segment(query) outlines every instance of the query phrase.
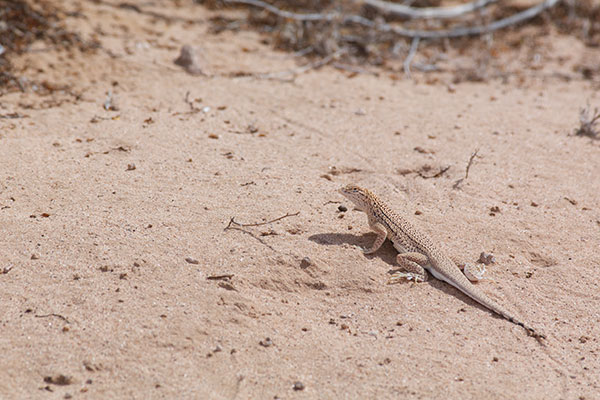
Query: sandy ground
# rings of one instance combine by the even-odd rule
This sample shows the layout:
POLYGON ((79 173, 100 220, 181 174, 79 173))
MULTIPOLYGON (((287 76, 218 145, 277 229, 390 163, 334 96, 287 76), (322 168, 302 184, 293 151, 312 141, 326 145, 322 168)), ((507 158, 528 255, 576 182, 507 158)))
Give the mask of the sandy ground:
POLYGON ((600 399, 600 143, 569 135, 577 126, 580 106, 600 104, 596 85, 577 77, 571 66, 583 58, 584 48, 576 39, 555 36, 544 52, 544 69, 523 70, 525 79, 451 85, 451 75, 416 75, 414 81, 388 73, 352 75, 329 66, 301 74, 292 82, 242 75, 296 69, 297 60, 262 43, 260 35, 248 31, 207 34, 209 12, 192 3, 150 2, 142 14, 109 2, 87 2, 77 6, 85 17, 71 17, 70 24, 86 35, 95 35, 103 47, 94 55, 43 48, 20 59, 30 78, 68 84, 79 98, 58 91, 48 96, 17 92, 0 98, 1 114, 19 113, 22 118, 0 120, 0 399, 91 398, 302 399, 307 398, 600 399), (496 256, 480 288, 548 335, 543 347, 518 327, 490 313, 453 288, 435 279, 419 284, 386 285, 390 272, 395 270, 395 252, 389 242, 373 256, 364 256, 358 246, 369 246, 374 238, 363 216, 335 191, 351 181, 372 189, 455 254, 475 263, 483 250, 496 256), (173 63, 184 43, 201 47, 207 76, 192 76, 173 63), (274 223, 225 230, 233 216, 238 223, 266 222, 287 215, 274 223), (454 188, 474 150, 479 152, 460 188, 454 188), (109 90, 116 110, 103 110, 109 90), (447 166, 451 167, 438 178, 423 179, 447 166))

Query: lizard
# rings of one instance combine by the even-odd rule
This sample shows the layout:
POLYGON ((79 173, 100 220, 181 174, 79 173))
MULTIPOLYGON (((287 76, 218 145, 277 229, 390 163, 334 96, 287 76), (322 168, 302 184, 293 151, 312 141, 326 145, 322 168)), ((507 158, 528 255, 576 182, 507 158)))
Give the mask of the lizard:
POLYGON ((427 280, 427 270, 436 278, 453 286, 486 308, 515 324, 525 329, 528 335, 534 337, 541 343, 545 336, 518 318, 505 308, 490 298, 481 290, 473 285, 461 271, 457 263, 441 250, 432 239, 420 230, 407 219, 395 212, 386 204, 370 191, 353 184, 349 184, 338 191, 347 198, 361 211, 366 213, 370 227, 377 235, 374 244, 368 249, 363 249, 365 254, 371 254, 377 251, 388 238, 399 253, 395 259, 403 271, 392 274, 389 283, 395 283, 405 278, 412 279, 416 282, 422 282, 427 280))

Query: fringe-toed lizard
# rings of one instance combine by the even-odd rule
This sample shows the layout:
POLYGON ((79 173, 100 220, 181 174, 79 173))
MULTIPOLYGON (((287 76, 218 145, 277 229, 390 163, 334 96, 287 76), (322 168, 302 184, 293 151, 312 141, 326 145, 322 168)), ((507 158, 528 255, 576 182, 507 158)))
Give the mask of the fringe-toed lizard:
POLYGON ((427 270, 436 278, 448 283, 490 310, 525 329, 529 335, 540 341, 546 337, 520 320, 510 312, 495 302, 478 288, 474 286, 460 270, 456 263, 450 258, 427 236, 406 219, 393 211, 375 195, 366 189, 351 184, 340 189, 340 193, 353 202, 356 207, 367 214, 369 225, 378 236, 371 248, 364 250, 364 254, 371 254, 378 250, 388 237, 399 253, 396 259, 399 265, 405 272, 399 272, 392 275, 389 283, 394 283, 406 278, 421 282, 427 279, 427 270))

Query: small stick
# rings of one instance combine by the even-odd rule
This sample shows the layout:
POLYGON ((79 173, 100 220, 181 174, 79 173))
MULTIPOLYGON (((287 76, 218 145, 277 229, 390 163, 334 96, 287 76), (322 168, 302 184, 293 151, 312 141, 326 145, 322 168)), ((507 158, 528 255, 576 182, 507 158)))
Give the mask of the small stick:
POLYGON ((471 155, 469 159, 468 163, 466 167, 465 175, 464 179, 466 179, 468 178, 469 170, 472 164, 474 159, 478 154, 479 149, 476 149, 471 155))
POLYGON ((234 274, 223 274, 221 275, 217 275, 207 276, 206 280, 229 280, 233 278, 234 274))
POLYGON ((416 19, 441 19, 457 17, 477 10, 497 1, 498 0, 476 0, 469 3, 446 7, 429 7, 417 8, 395 3, 392 3, 380 0, 361 0, 366 4, 379 9, 385 13, 407 18, 416 19))
POLYGON ((356 74, 367 74, 377 76, 378 74, 377 72, 373 72, 366 69, 337 62, 332 64, 333 67, 337 69, 350 72, 356 74))
POLYGON ((13 266, 9 266, 11 267, 4 267, 1 271, 0 269, 0 274, 8 274, 8 272, 10 272, 13 268, 13 266))
POLYGON ((417 172, 420 177, 424 179, 428 179, 440 177, 442 175, 451 168, 448 165, 447 167, 441 168, 440 171, 435 174, 431 176, 424 175, 421 171, 419 171, 417 172))
POLYGON ((274 219, 266 222, 258 223, 243 224, 239 223, 234 220, 235 216, 231 218, 229 223, 225 229, 225 230, 230 229, 234 229, 236 228, 231 226, 234 225, 241 227, 260 226, 272 223, 283 219, 288 217, 295 216, 299 215, 299 212, 293 213, 294 214, 287 213, 283 216, 274 219))
POLYGON ((411 76, 410 65, 417 51, 420 40, 419 36, 414 38, 413 38, 409 52, 403 64, 405 74, 410 80, 411 76))
POLYGON ((325 14, 316 13, 310 14, 304 14, 285 11, 267 3, 260 0, 224 0, 224 3, 236 4, 245 4, 254 6, 260 8, 262 8, 280 17, 290 19, 301 21, 320 21, 325 20, 330 21, 334 19, 338 14, 331 13, 325 14))
POLYGON ((350 24, 352 23, 375 29, 381 32, 389 32, 403 37, 427 39, 455 38, 466 36, 476 36, 496 31, 532 18, 539 14, 543 11, 556 5, 559 0, 546 0, 523 11, 493 22, 487 25, 470 27, 461 27, 453 29, 429 31, 427 30, 416 30, 406 29, 385 23, 379 23, 358 15, 348 15, 340 14, 336 12, 324 14, 314 13, 308 14, 304 14, 285 11, 260 0, 224 0, 224 3, 233 4, 244 4, 253 6, 264 9, 278 16, 299 21, 325 21, 330 22, 334 20, 339 20, 344 24, 350 24))
POLYGON ((40 318, 55 317, 59 318, 67 323, 70 323, 68 319, 63 316, 59 314, 53 313, 49 313, 51 314, 41 315, 35 315, 36 318, 40 318))
POLYGON ((187 91, 185 95, 185 99, 184 100, 188 105, 192 111, 195 109, 195 108, 192 101, 189 100, 190 91, 187 91))
MULTIPOLYGON (((415 30, 405 29, 385 23, 377 23, 361 16, 353 15, 345 16, 343 20, 346 23, 355 23, 372 28, 376 29, 382 32, 390 32, 400 36, 415 38, 430 39, 453 38, 468 36, 477 36, 493 32, 524 21, 532 18, 541 13, 541 12, 554 6, 560 0, 546 0, 523 11, 493 22, 487 25, 468 27, 461 27, 453 29, 429 31, 427 30, 415 30)), ((247 1, 245 0, 226 0, 229 1, 247 1)))
POLYGON ((466 167, 465 174, 464 178, 457 180, 453 186, 454 190, 458 188, 462 182, 468 178, 469 171, 472 164, 475 158, 478 154, 479 149, 476 149, 471 155, 469 159, 468 163, 466 167))

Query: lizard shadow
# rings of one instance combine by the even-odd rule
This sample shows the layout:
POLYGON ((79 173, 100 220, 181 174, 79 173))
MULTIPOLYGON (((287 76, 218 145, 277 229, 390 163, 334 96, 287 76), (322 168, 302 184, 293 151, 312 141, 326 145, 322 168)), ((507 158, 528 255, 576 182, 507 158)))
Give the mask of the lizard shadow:
MULTIPOLYGON (((316 234, 309 237, 308 239, 316 243, 323 245, 330 245, 341 246, 345 244, 358 247, 362 249, 371 247, 376 237, 375 233, 366 233, 361 235, 357 235, 344 233, 325 233, 323 234, 316 234)), ((396 265, 396 256, 397 252, 388 239, 374 254, 363 255, 368 259, 377 258, 393 266, 396 265)), ((396 268, 394 272, 398 269, 396 268)))
MULTIPOLYGON (((308 239, 318 244, 329 246, 341 246, 345 244, 362 248, 367 248, 372 245, 376 237, 375 233, 367 233, 359 235, 344 233, 325 233, 311 235, 308 239)), ((445 282, 434 278, 428 271, 428 279, 425 283, 447 294, 455 297, 461 300, 468 305, 478 308, 483 311, 490 313, 495 317, 502 319, 502 318, 465 294, 460 290, 445 282)), ((374 254, 364 255, 367 259, 378 258, 392 267, 386 272, 390 275, 403 270, 398 267, 396 260, 398 252, 390 241, 386 240, 382 246, 374 254)), ((406 281, 394 285, 398 285, 415 284, 412 281, 406 281)), ((464 312, 464 309, 460 309, 459 312, 464 312)), ((478 284, 473 285, 478 287, 478 284)))

